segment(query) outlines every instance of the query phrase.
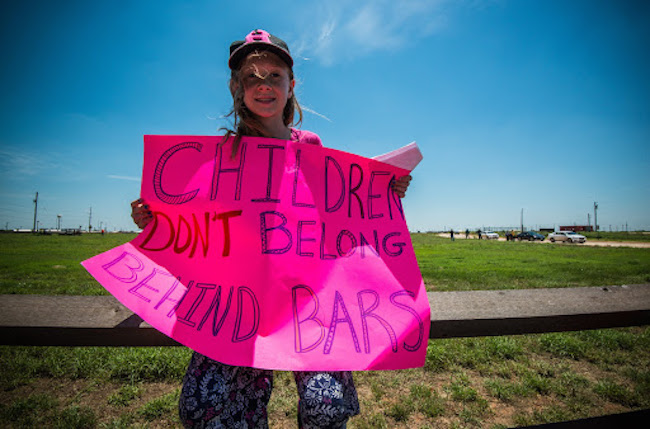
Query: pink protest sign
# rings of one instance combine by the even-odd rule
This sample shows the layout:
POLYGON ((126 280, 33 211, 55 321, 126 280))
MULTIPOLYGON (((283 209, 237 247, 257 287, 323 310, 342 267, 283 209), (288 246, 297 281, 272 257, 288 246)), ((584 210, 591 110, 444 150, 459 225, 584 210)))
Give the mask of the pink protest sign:
POLYGON ((411 368, 424 365, 430 321, 428 300, 404 218, 401 201, 390 189, 390 182, 408 171, 374 160, 318 146, 272 139, 243 137, 239 150, 232 157, 232 140, 222 143, 222 136, 146 136, 142 196, 154 212, 154 219, 135 240, 83 262, 84 267, 116 298, 158 330, 199 352, 225 364, 284 370, 363 370, 411 368))

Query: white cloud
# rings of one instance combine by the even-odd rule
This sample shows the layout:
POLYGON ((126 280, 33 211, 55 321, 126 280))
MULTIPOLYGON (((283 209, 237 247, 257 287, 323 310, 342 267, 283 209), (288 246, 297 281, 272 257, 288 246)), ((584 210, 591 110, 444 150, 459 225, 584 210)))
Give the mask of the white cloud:
POLYGON ((306 16, 303 21, 309 23, 309 28, 305 29, 299 41, 295 43, 297 47, 295 51, 298 57, 312 57, 327 65, 365 55, 378 51, 395 50, 413 41, 428 37, 444 29, 447 21, 444 9, 449 0, 389 0, 361 1, 331 0, 322 4, 317 11, 305 10, 300 13, 306 16))
POLYGON ((113 179, 129 181, 141 182, 141 178, 139 177, 126 176, 116 175, 107 175, 108 178, 113 179))
POLYGON ((39 174, 46 170, 58 169, 59 165, 55 160, 56 156, 51 154, 30 152, 17 149, 0 148, 0 165, 4 176, 34 176, 39 174))
POLYGON ((332 120, 326 116, 308 107, 305 107, 303 104, 301 107, 301 110, 312 114, 328 121, 328 122, 332 122, 332 120))

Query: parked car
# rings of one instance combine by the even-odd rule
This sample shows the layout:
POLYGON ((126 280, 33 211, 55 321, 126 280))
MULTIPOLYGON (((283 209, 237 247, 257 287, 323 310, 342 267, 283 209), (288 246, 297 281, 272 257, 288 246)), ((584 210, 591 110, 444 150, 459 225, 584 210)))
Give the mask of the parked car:
POLYGON ((578 242, 583 244, 586 240, 586 237, 573 231, 558 231, 548 235, 548 239, 552 242, 559 241, 566 241, 570 243, 578 242))
POLYGON ((532 231, 526 231, 516 235, 515 239, 516 238, 519 240, 535 241, 537 240, 542 241, 546 238, 543 235, 532 231))
POLYGON ((498 233, 489 231, 483 233, 483 237, 487 240, 493 239, 498 240, 499 236, 498 233))

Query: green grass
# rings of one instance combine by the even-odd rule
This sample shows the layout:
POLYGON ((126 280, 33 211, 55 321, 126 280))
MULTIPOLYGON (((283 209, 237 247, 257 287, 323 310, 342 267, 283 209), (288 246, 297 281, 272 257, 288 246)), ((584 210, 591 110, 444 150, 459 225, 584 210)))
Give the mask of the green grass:
MULTIPOLYGON (((592 286, 645 283, 650 282, 650 249, 551 245, 523 242, 506 242, 467 240, 450 241, 431 234, 411 234, 421 272, 428 289, 437 291, 592 286)), ((86 271, 79 262, 135 238, 135 234, 89 234, 78 236, 43 236, 28 234, 0 234, 0 294, 44 294, 99 295, 108 293, 86 271)))
POLYGON ((153 421, 167 415, 168 418, 175 418, 178 408, 178 404, 180 392, 180 388, 173 392, 151 401, 146 404, 138 411, 138 415, 142 417, 147 421, 153 421))
POLYGON ((510 381, 499 378, 494 379, 487 379, 484 384, 489 394, 493 397, 505 403, 512 403, 517 398, 532 396, 532 391, 522 383, 510 381))
MULTIPOLYGON (((508 427, 552 422, 650 407, 650 327, 515 336, 429 340, 425 367, 411 370, 357 372, 355 378, 363 413, 350 421, 349 428, 508 427), (502 409, 511 410, 509 416, 496 418, 502 409)), ((0 420, 8 427, 130 428, 179 426, 176 410, 180 384, 191 352, 187 348, 29 347, 0 347, 0 420), (84 402, 84 397, 109 384, 100 399, 84 402), (32 393, 53 382, 58 388, 32 393), (167 389, 156 395, 162 385, 167 389)), ((430 234, 413 234, 414 247, 428 288, 435 290, 461 290, 585 286, 643 283, 650 282, 650 249, 592 247, 468 240, 449 241, 430 234)), ((25 293, 94 295, 106 293, 78 262, 132 239, 133 235, 44 236, 0 234, 0 293, 25 293)), ((277 372, 269 410, 270 421, 278 427, 295 427, 297 398, 292 373, 277 372)))
POLYGON ((72 236, 1 233, 0 238, 0 294, 39 294, 62 295, 104 295, 108 293, 95 281, 79 263, 84 260, 122 244, 134 238, 136 234, 88 234, 72 236))
POLYGON ((558 406, 554 406, 538 410, 536 410, 531 413, 527 412, 523 412, 515 416, 514 421, 518 426, 528 426, 533 425, 554 423, 571 420, 576 418, 575 414, 558 406))
POLYGON ((128 405, 136 399, 141 396, 142 392, 142 388, 138 385, 130 384, 125 384, 119 388, 116 392, 109 396, 108 401, 109 404, 114 406, 123 407, 128 405))
MULTIPOLYGON (((533 424, 599 415, 604 404, 611 404, 620 410, 650 408, 650 327, 568 333, 499 337, 430 340, 425 368, 400 371, 375 371, 354 373, 362 404, 362 415, 352 420, 349 428, 392 427, 413 427, 414 422, 434 422, 441 418, 456 423, 458 427, 485 427, 494 412, 492 408, 506 405, 517 410, 506 427, 516 424, 533 424), (527 401, 549 403, 541 408, 529 405, 527 401)), ((177 422, 176 409, 179 385, 190 353, 186 348, 69 348, 1 347, 2 391, 12 392, 44 379, 83 381, 96 385, 112 382, 119 386, 105 398, 106 403, 115 415, 101 427, 137 427, 145 423, 177 422), (176 386, 173 391, 140 403, 147 383, 170 383, 176 386)), ((82 422, 97 422, 102 414, 75 402, 77 395, 63 402, 51 396, 16 397, 0 408, 0 420, 14 422, 14 427, 57 427, 54 422, 73 422, 70 427, 83 427, 82 422), (24 411, 38 407, 46 417, 22 415, 24 411)), ((269 411, 273 421, 295 422, 296 396, 292 373, 278 371, 269 411)))
POLYGON ((579 232, 580 234, 585 236, 588 240, 611 241, 620 241, 624 242, 627 241, 650 242, 650 232, 646 231, 636 232, 610 232, 601 231, 597 232, 579 232))
POLYGON ((443 414, 445 410, 444 402, 437 392, 429 386, 419 384, 415 384, 410 387, 410 398, 412 403, 416 405, 417 409, 429 418, 434 418, 443 414))
POLYGON ((66 429, 75 429, 92 428, 96 426, 97 422, 97 418, 95 414, 91 409, 74 405, 62 408, 59 408, 59 402, 48 394, 35 394, 23 399, 19 399, 8 406, 0 405, 0 420, 6 424, 10 423, 16 427, 42 427, 66 429))
POLYGON ((412 240, 420 268, 428 290, 445 291, 570 287, 650 283, 650 249, 625 247, 600 247, 556 245, 524 242, 461 240, 451 241, 432 234, 412 234, 412 240))
POLYGON ((105 347, 19 347, 1 346, 0 351, 0 387, 6 391, 27 383, 37 377, 65 378, 73 380, 82 379, 90 379, 100 381, 116 381, 131 384, 148 381, 178 381, 184 375, 191 352, 187 348, 175 347, 111 348, 105 347))

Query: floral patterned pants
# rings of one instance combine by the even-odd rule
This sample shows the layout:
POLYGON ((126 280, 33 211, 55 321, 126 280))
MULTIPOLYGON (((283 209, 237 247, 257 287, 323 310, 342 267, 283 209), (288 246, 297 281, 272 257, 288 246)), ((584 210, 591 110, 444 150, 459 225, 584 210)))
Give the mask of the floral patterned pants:
MULTIPOLYGON (((273 371, 225 365, 195 352, 193 355, 183 382, 179 405, 179 412, 182 423, 188 428, 268 428, 267 408, 273 385, 273 371)), ((351 372, 293 372, 300 400, 298 406, 298 424, 301 429, 323 428, 345 428, 348 418, 359 413, 359 404, 351 372)))

